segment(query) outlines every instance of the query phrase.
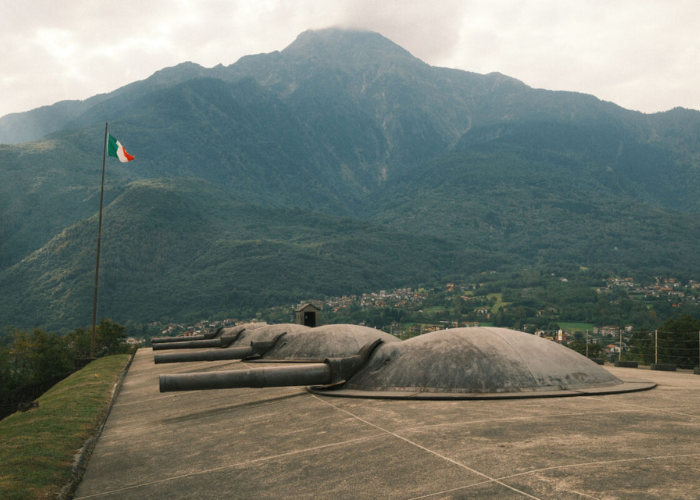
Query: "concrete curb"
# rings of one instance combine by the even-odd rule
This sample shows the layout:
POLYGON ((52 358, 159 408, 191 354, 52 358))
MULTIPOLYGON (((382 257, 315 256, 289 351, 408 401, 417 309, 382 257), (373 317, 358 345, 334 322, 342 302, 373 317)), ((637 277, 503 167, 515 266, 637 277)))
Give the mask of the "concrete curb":
POLYGON ((81 449, 77 452, 75 456, 70 480, 61 490, 57 496, 57 500, 68 500, 72 499, 85 471, 90 457, 102 433, 115 401, 121 389, 125 377, 134 359, 136 352, 130 358, 114 387, 109 405, 105 415, 96 434, 89 437, 81 449))
POLYGON ((614 364, 615 367, 638 368, 638 362, 636 361, 616 361, 614 364))
POLYGON ((662 371, 677 371, 677 368, 675 364, 652 364, 651 366, 651 370, 662 371))

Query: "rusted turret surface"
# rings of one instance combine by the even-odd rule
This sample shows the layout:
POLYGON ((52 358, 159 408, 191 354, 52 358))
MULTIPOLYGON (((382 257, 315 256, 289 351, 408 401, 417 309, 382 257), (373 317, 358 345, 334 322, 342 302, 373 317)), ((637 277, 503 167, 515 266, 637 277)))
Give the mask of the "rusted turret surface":
POLYGON ((288 334, 303 334, 311 330, 306 326, 294 324, 279 324, 275 325, 266 325, 250 329, 242 327, 223 336, 225 348, 170 353, 154 354, 154 360, 155 364, 166 363, 212 361, 223 360, 232 360, 256 357, 260 357, 276 345, 282 337, 288 334))
POLYGON ((208 339, 191 337, 174 337, 172 342, 163 342, 153 344, 153 350, 191 349, 200 348, 226 347, 238 338, 238 334, 244 330, 249 331, 260 328, 271 326, 264 323, 248 323, 233 327, 221 328, 215 332, 214 336, 208 339))

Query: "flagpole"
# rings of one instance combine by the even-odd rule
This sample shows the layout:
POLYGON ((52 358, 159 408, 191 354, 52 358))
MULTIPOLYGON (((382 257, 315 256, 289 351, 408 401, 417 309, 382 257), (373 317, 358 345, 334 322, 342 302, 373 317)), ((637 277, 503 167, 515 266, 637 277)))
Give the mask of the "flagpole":
POLYGON ((97 249, 94 292, 91 335, 90 350, 90 358, 95 358, 95 339, 96 319, 98 288, 99 265, 100 257, 101 235, 103 201, 104 188, 105 167, 108 131, 108 122, 105 125, 105 131, 103 155, 102 177, 98 228, 97 249))

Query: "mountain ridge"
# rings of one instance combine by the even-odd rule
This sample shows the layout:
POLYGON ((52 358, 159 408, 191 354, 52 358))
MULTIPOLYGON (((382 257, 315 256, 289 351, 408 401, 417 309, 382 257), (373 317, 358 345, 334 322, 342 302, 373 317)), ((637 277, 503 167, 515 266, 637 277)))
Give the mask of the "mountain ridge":
MULTIPOLYGON (((159 70, 146 79, 130 83, 111 92, 94 96, 84 100, 65 100, 51 105, 47 105, 24 112, 11 113, 0 118, 0 143, 8 144, 37 139, 50 132, 58 130, 68 122, 68 118, 62 118, 57 126, 48 132, 42 129, 31 135, 22 132, 22 140, 8 140, 9 120, 16 128, 22 117, 41 112, 49 112, 54 106, 56 114, 60 114, 60 107, 74 107, 78 110, 71 110, 70 114, 75 117, 86 107, 111 95, 116 95, 142 87, 151 89, 161 84, 170 84, 199 76, 211 76, 217 78, 233 78, 240 76, 239 67, 245 67, 257 62, 272 59, 276 63, 285 55, 298 53, 306 45, 319 45, 319 41, 331 39, 339 35, 364 41, 359 35, 382 41, 383 47, 392 47, 406 56, 405 58, 423 67, 445 73, 459 74, 463 77, 487 77, 498 82, 505 82, 531 90, 588 96, 597 99, 589 94, 565 91, 553 91, 542 89, 534 89, 515 79, 497 72, 482 75, 463 70, 430 66, 412 55, 407 51, 379 34, 371 31, 362 31, 339 28, 328 28, 323 30, 309 30, 300 34, 294 42, 281 51, 274 51, 270 53, 244 56, 234 63, 225 67, 220 64, 210 68, 206 68, 196 63, 189 61, 159 70)), ((635 114, 651 117, 666 113, 671 110, 648 114, 636 111, 625 110, 635 114)), ((252 70, 241 70, 246 73, 252 70)), ((693 112, 700 112, 695 110, 686 110, 693 112)))

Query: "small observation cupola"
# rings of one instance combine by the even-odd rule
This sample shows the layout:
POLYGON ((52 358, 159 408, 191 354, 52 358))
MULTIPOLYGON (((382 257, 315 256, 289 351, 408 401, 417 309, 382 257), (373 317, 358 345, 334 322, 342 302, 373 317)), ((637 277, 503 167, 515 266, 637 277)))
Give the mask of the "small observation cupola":
POLYGON ((320 310, 311 303, 306 303, 299 307, 296 311, 296 324, 303 325, 312 328, 314 328, 318 326, 320 318, 320 310))

